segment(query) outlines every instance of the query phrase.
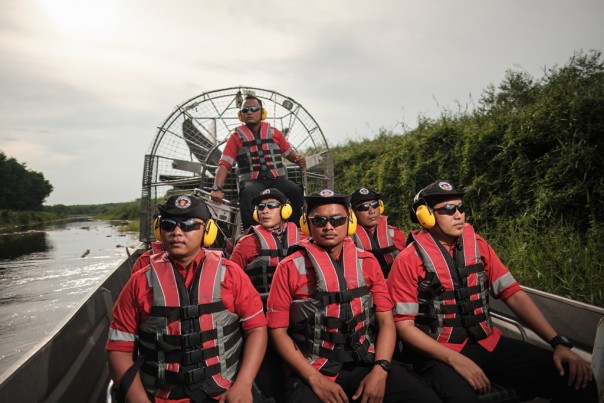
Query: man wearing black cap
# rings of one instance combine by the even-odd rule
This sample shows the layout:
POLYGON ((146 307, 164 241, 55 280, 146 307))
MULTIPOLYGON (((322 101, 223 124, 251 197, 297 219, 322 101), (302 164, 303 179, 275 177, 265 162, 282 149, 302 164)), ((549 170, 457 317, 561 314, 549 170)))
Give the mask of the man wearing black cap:
POLYGON ((589 364, 569 349, 573 346, 564 336, 558 335, 526 293, 521 288, 487 242, 474 232, 473 227, 465 222, 465 206, 462 201, 465 191, 456 189, 449 180, 438 180, 418 192, 412 204, 412 219, 424 228, 411 233, 409 246, 395 259, 388 281, 388 286, 395 305, 395 319, 398 336, 417 353, 412 354, 415 371, 430 382, 445 402, 477 402, 479 394, 489 391, 492 382, 513 388, 523 396, 554 397, 554 401, 575 402, 593 402, 597 400, 596 389, 589 364), (553 347, 553 353, 522 341, 504 337, 492 323, 488 302, 488 293, 497 298, 501 298, 522 322, 553 347))
POLYGON ((263 191, 251 200, 254 207, 253 217, 259 224, 249 228, 248 233, 237 242, 230 259, 244 269, 249 276, 256 289, 261 293, 268 293, 274 272, 279 261, 286 256, 288 248, 306 237, 293 222, 288 221, 292 213, 292 208, 286 196, 276 188, 270 188, 263 191))
POLYGON ((384 205, 380 194, 373 190, 362 186, 351 194, 351 204, 357 218, 358 226, 356 231, 352 238, 356 245, 360 248, 370 252, 377 258, 385 277, 387 278, 393 261, 400 251, 404 249, 405 245, 405 235, 401 230, 394 226, 388 224, 387 216, 383 215, 384 205))
POLYGON ((396 337, 392 313, 393 307, 382 272, 373 254, 358 249, 348 237, 355 231, 356 222, 347 197, 328 188, 305 197, 305 211, 301 219, 301 229, 312 237, 290 248, 290 254, 280 262, 275 273, 267 303, 267 315, 271 338, 276 349, 293 372, 285 381, 285 397, 288 402, 347 402, 351 400, 367 401, 418 402, 436 402, 440 401, 434 392, 403 367, 391 361, 396 337))
POLYGON ((178 195, 169 197, 164 206, 159 206, 161 239, 166 252, 152 255, 148 266, 132 275, 115 304, 106 347, 111 374, 121 398, 129 401, 182 402, 211 402, 223 395, 228 399, 252 402, 252 385, 264 355, 267 340, 266 323, 259 295, 242 269, 232 262, 222 258, 221 252, 206 250, 202 246, 210 246, 216 236, 210 212, 202 199, 192 195, 178 195), (132 360, 135 347, 140 355, 137 361, 132 360))

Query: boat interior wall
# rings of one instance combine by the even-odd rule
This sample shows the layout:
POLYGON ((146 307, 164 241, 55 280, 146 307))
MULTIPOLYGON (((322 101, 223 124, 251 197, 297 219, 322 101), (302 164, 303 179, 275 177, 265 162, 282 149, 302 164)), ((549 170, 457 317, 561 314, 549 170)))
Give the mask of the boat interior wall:
POLYGON ((109 374, 104 347, 114 303, 123 286, 130 276, 132 265, 136 259, 144 250, 142 246, 117 267, 115 271, 108 275, 99 288, 91 292, 75 310, 75 313, 56 326, 52 333, 25 357, 5 373, 0 380, 0 402, 30 401, 35 402, 104 402, 106 385, 109 381, 109 374))

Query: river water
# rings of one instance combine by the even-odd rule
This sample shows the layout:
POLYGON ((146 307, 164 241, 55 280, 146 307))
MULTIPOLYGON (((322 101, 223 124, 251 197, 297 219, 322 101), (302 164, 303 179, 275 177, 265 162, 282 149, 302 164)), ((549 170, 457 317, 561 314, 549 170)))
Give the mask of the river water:
POLYGON ((126 246, 132 252, 139 245, 137 233, 119 233, 116 226, 104 221, 77 221, 52 225, 42 230, 0 236, 0 341, 0 374, 4 373, 47 336, 69 314, 75 309, 87 294, 98 287, 102 281, 127 255, 126 246))

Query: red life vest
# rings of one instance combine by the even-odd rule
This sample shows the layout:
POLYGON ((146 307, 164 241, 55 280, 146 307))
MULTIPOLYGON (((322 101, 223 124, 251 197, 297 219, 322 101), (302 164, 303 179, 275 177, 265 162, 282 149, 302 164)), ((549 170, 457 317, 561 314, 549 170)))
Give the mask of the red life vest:
POLYGON ((458 241, 457 251, 454 259, 432 234, 423 230, 413 232, 412 236, 419 255, 423 262, 427 273, 426 277, 420 284, 418 290, 419 313, 415 323, 425 332, 437 341, 445 343, 462 343, 469 337, 479 341, 491 334, 493 326, 488 307, 489 290, 487 276, 482 263, 475 233, 471 225, 465 223, 462 236, 458 241))
POLYGON ((374 314, 373 299, 365 281, 362 270, 363 259, 358 256, 358 250, 350 239, 345 238, 342 252, 341 264, 335 263, 324 249, 305 239, 291 248, 297 251, 290 255, 299 273, 306 275, 312 271, 316 278, 315 288, 306 299, 293 301, 290 310, 291 323, 289 333, 304 355, 309 363, 323 374, 329 376, 336 376, 345 362, 361 362, 372 363, 375 351, 374 314))
POLYGON ((266 122, 262 122, 259 137, 255 135, 247 126, 243 125, 236 128, 236 131, 240 137, 243 143, 237 154, 236 158, 239 170, 239 182, 248 179, 258 179, 261 172, 268 176, 260 179, 273 179, 278 177, 287 175, 286 169, 282 162, 281 152, 278 145, 273 138, 274 129, 266 122))
POLYGON ((394 230, 389 228, 386 216, 380 215, 375 233, 376 237, 372 236, 365 228, 359 225, 355 233, 352 238, 357 247, 370 252, 376 257, 384 274, 384 277, 387 278, 394 259, 400 252, 394 244, 394 230))
POLYGON ((202 390, 211 397, 224 393, 231 385, 238 370, 243 342, 238 315, 227 310, 222 302, 221 285, 226 269, 222 262, 222 252, 206 251, 189 291, 185 285, 184 281, 169 259, 167 253, 151 256, 151 269, 146 273, 148 282, 153 291, 153 303, 149 319, 139 326, 139 350, 144 359, 140 374, 148 395, 174 399, 189 397, 196 401, 195 393, 202 390))
POLYGON ((287 222, 285 231, 280 239, 261 225, 256 225, 251 228, 260 241, 261 246, 258 257, 248 264, 244 269, 250 278, 252 283, 259 293, 267 293, 270 289, 271 282, 277 265, 287 254, 288 247, 300 241, 300 236, 297 226, 291 222, 287 222))

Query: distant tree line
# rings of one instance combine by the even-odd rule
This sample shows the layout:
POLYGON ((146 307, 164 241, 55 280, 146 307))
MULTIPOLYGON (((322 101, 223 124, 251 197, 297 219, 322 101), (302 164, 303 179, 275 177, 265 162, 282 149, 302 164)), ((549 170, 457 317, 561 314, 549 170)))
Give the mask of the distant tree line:
POLYGON ((468 220, 494 244, 502 259, 523 283, 604 306, 604 249, 599 244, 604 235, 604 128, 604 65, 600 51, 577 52, 565 66, 545 70, 543 78, 537 80, 524 71, 507 71, 502 84, 487 87, 473 110, 444 111, 438 119, 421 118, 417 129, 399 134, 383 131, 373 140, 354 141, 332 148, 338 190, 349 192, 361 185, 372 187, 383 193, 387 214, 392 222, 406 231, 415 228, 409 217, 409 208, 414 196, 420 189, 439 178, 445 178, 468 190, 464 203, 469 207, 468 220))
POLYGON ((32 211, 41 210, 45 200, 53 190, 53 186, 45 179, 42 173, 27 169, 26 163, 19 163, 16 159, 7 157, 3 151, 0 151, 0 209, 15 210, 28 210, 32 211))

